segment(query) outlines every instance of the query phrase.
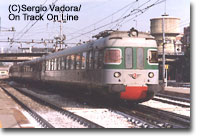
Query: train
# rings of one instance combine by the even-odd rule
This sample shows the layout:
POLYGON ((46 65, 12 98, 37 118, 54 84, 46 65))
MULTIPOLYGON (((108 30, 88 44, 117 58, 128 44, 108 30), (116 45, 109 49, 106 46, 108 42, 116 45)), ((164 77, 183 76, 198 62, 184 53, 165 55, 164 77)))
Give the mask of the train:
POLYGON ((0 66, 0 79, 8 79, 9 77, 9 66, 0 66))
POLYGON ((118 98, 124 100, 136 102, 143 102, 152 99, 154 96, 161 88, 159 84, 159 77, 158 62, 157 45, 154 37, 146 33, 139 32, 134 29, 127 31, 110 30, 102 32, 95 36, 96 39, 76 46, 67 48, 30 61, 23 62, 10 67, 9 76, 13 79, 27 80, 50 84, 61 85, 72 88, 72 89, 82 91, 93 94, 101 94, 118 98))

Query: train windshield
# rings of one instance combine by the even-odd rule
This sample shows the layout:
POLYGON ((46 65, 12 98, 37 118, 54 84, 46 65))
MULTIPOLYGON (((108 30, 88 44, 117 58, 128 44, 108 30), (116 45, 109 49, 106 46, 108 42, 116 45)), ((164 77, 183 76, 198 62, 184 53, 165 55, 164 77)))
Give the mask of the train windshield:
POLYGON ((107 64, 120 64, 121 62, 121 50, 120 49, 110 48, 111 49, 106 49, 104 53, 104 63, 107 64))
POLYGON ((149 53, 149 63, 158 63, 158 55, 157 50, 150 50, 149 53))

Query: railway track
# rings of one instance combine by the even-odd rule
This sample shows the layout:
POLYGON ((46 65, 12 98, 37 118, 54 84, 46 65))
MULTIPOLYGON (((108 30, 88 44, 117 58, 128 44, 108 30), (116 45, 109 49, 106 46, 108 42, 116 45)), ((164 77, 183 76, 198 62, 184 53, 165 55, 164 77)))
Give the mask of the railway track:
POLYGON ((122 108, 122 106, 117 109, 118 110, 121 112, 122 112, 131 116, 134 116, 141 119, 144 122, 151 124, 153 127, 154 128, 190 128, 190 117, 185 116, 170 112, 154 108, 143 105, 138 104, 133 107, 123 106, 122 108))
POLYGON ((158 93, 154 96, 159 97, 170 99, 176 101, 184 102, 189 103, 190 103, 190 98, 182 97, 175 96, 167 95, 158 93))
MULTIPOLYGON (((77 122, 81 125, 82 125, 87 128, 103 128, 103 127, 82 117, 70 112, 59 107, 41 99, 36 97, 36 96, 31 95, 26 93, 18 88, 14 88, 18 91, 23 94, 23 95, 28 97, 40 104, 47 107, 52 109, 58 112, 66 117, 71 119, 72 120, 77 122)), ((40 115, 31 109, 19 99, 12 94, 12 93, 2 86, 1 87, 6 94, 8 95, 18 104, 29 113, 30 113, 31 116, 36 119, 36 120, 42 127, 47 128, 56 128, 46 120, 40 115)))
MULTIPOLYGON (((93 106, 96 108, 109 108, 109 111, 113 112, 122 116, 124 116, 129 123, 130 121, 133 125, 134 123, 134 127, 128 127, 131 128, 189 128, 190 126, 190 117, 185 116, 170 112, 159 109, 154 108, 147 106, 139 104, 140 105, 132 105, 118 104, 110 105, 110 102, 104 101, 99 98, 98 99, 97 101, 95 100, 88 99, 84 97, 80 97, 80 95, 78 101, 79 100, 81 104, 88 104, 89 106, 93 106), (116 109, 116 106, 120 106, 118 107, 116 109)), ((19 89, 16 89, 23 93, 26 94, 24 90, 23 91, 19 89)), ((88 113, 84 113, 84 115, 84 119, 86 114, 88 113)), ((35 92, 39 92, 41 91, 37 91, 35 92)), ((32 97, 30 98, 34 98, 36 97, 32 97)), ((77 97, 75 98, 77 101, 77 97)), ((107 109, 106 112, 108 112, 107 109)))
MULTIPOLYGON (((93 121, 91 122, 96 122, 102 126, 106 128, 149 128, 151 127, 150 124, 143 122, 144 125, 142 126, 137 122, 141 122, 142 121, 136 118, 134 119, 136 120, 135 122, 127 120, 132 116, 127 117, 127 114, 126 116, 121 114, 121 113, 105 108, 95 106, 96 107, 89 107, 72 110, 69 111, 74 113, 75 114, 79 114, 77 115, 82 116, 87 119, 93 121), (109 123, 115 123, 114 125, 109 123), (125 125, 122 123, 126 122, 125 125), (100 116, 104 116, 105 117, 100 117, 100 116)), ((38 93, 35 93, 36 92, 25 88, 21 88, 20 92, 27 92, 24 94, 33 94, 30 96, 36 96, 43 98, 42 100, 44 100, 47 102, 52 102, 48 99, 44 99, 44 97, 40 95, 45 93, 41 91, 35 91, 38 93)), ((56 103, 57 104, 61 106, 66 106, 61 103, 56 103)), ((57 102, 57 100, 55 101, 57 102)))
MULTIPOLYGON (((137 105, 133 107, 130 108, 132 109, 128 109, 124 107, 119 109, 115 109, 111 107, 111 111, 123 116, 130 122, 134 124, 136 126, 133 128, 189 128, 190 126, 190 118, 185 116, 174 113, 169 112, 158 109, 153 108, 141 105, 137 105)), ((95 104, 101 108, 102 107, 102 103, 106 103, 104 102, 100 101, 96 103, 95 104)), ((84 100, 84 102, 92 102, 94 101, 88 100, 84 100)), ((109 105, 105 108, 110 108, 110 105, 109 105)))
POLYGON ((152 100, 168 104, 173 104, 171 105, 179 106, 185 108, 190 108, 190 99, 181 97, 176 97, 168 95, 157 94, 152 100))

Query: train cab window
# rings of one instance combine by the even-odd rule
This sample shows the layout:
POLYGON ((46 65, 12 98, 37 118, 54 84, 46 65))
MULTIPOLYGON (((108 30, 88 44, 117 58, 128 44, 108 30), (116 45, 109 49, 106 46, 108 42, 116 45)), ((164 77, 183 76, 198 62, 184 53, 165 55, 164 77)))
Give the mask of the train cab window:
POLYGON ((112 48, 108 48, 110 49, 106 49, 104 53, 104 63, 107 64, 121 64, 121 57, 122 59, 121 54, 121 50, 120 49, 112 48))
POLYGON ((125 48, 125 67, 129 69, 133 67, 133 49, 131 48, 125 48))
POLYGON ((86 69, 86 64, 87 52, 83 52, 81 61, 82 61, 81 69, 86 69))
POLYGON ((137 48, 137 68, 139 69, 143 69, 144 67, 144 52, 143 48, 137 48))
POLYGON ((157 50, 149 50, 148 53, 148 57, 149 63, 158 63, 158 55, 157 50))

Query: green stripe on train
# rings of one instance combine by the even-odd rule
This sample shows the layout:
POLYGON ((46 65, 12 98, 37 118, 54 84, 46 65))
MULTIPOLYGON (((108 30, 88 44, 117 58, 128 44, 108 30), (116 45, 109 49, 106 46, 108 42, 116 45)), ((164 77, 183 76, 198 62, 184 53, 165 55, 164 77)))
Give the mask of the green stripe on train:
MULTIPOLYGON (((126 47, 106 47, 107 48, 116 48, 121 49, 122 55, 122 60, 121 64, 118 65, 114 64, 104 64, 104 69, 126 69, 125 66, 125 56, 124 58, 125 49, 126 47)), ((144 69, 158 69, 158 65, 148 65, 150 64, 146 61, 149 61, 145 58, 147 58, 147 53, 149 49, 157 49, 154 47, 147 47, 149 48, 144 48, 144 69)), ((132 69, 137 69, 137 48, 139 47, 135 48, 137 47, 133 47, 133 65, 132 69)), ((129 48, 131 47, 127 47, 128 48, 129 48)))

